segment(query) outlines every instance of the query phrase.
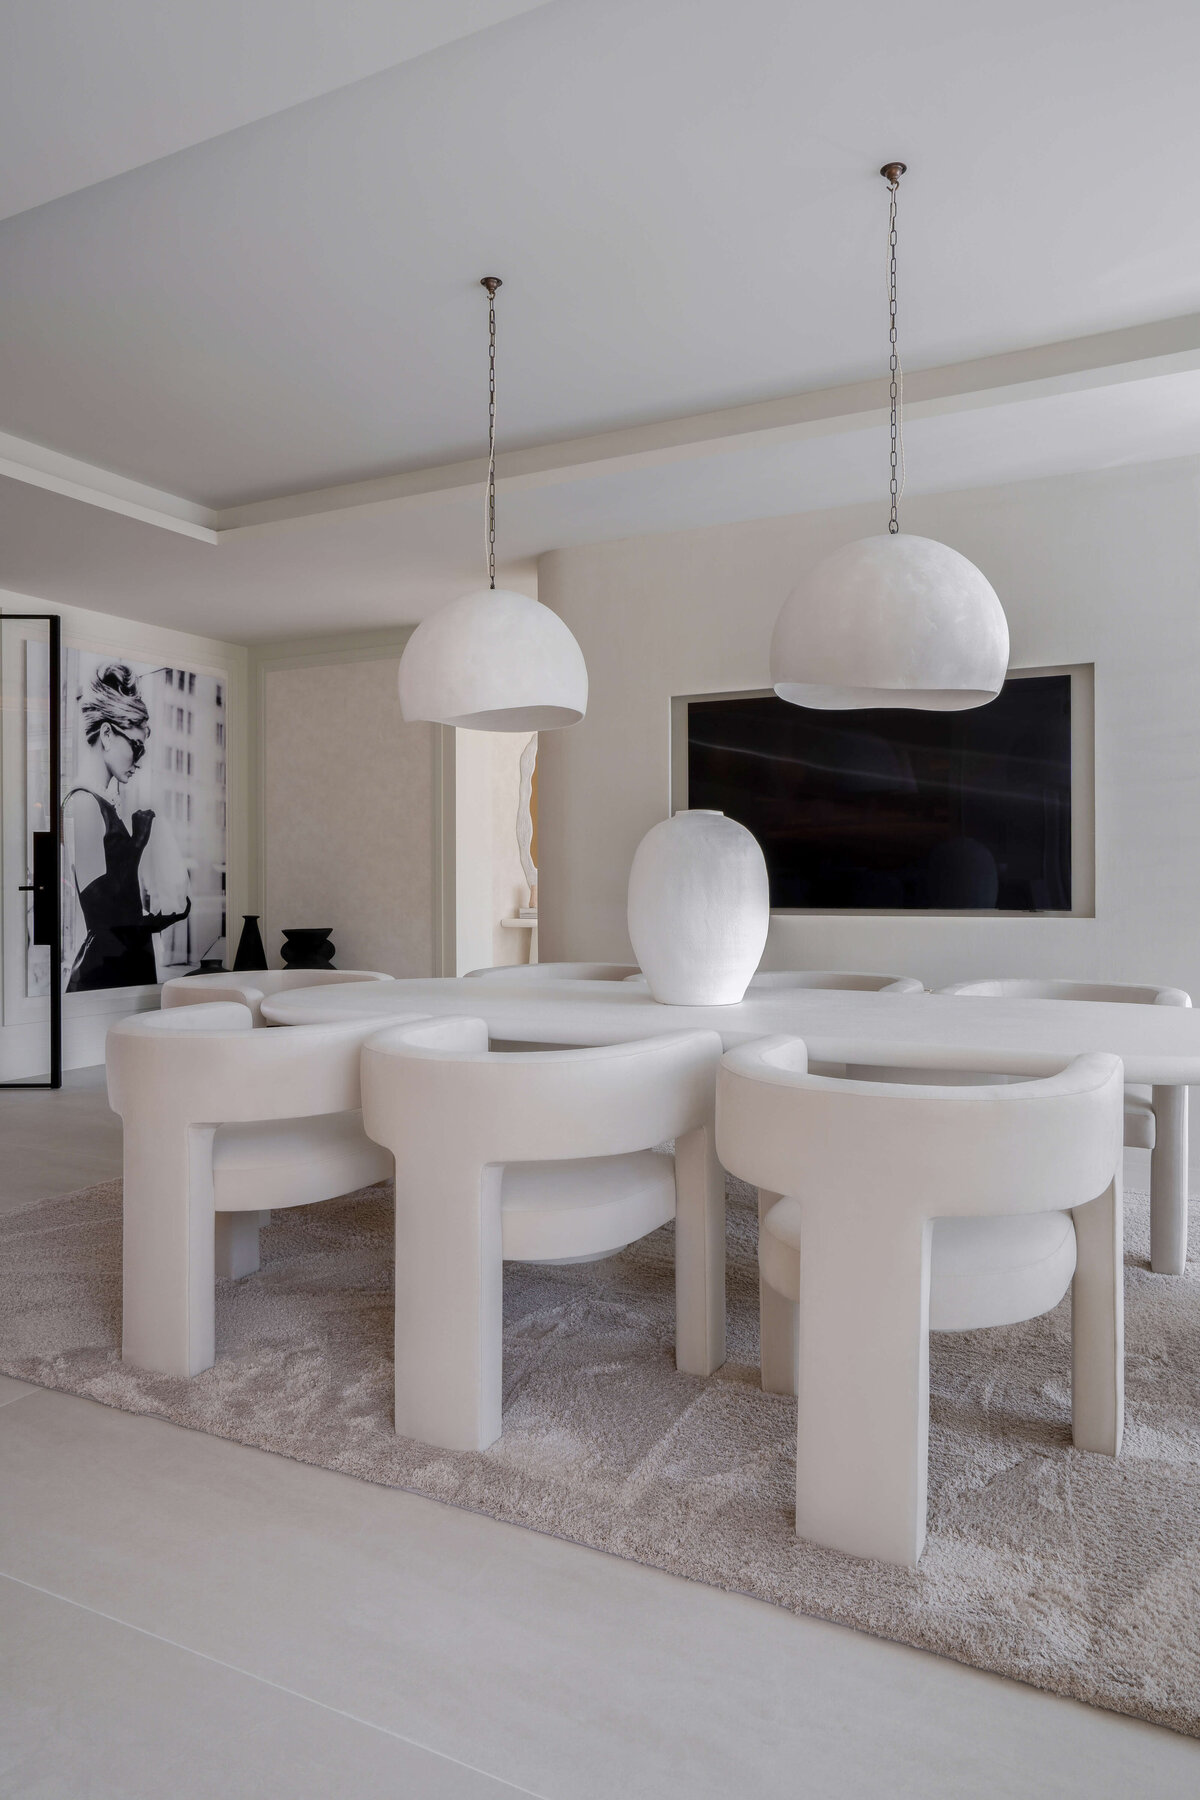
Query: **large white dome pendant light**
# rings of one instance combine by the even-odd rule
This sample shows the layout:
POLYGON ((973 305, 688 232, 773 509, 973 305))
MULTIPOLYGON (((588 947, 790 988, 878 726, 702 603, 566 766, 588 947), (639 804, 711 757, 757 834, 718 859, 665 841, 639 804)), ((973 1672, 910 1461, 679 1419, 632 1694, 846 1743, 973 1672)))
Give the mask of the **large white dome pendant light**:
POLYGON ((1008 669, 1009 633, 1001 602, 985 576, 961 554, 938 541, 899 532, 898 507, 902 486, 902 374, 897 350, 896 195, 905 164, 893 161, 880 170, 889 186, 890 497, 889 533, 850 543, 819 564, 790 595, 776 621, 769 658, 774 691, 787 701, 816 709, 895 708, 958 711, 984 704, 997 696, 1008 669))
POLYGON ((486 493, 485 534, 490 587, 446 604, 417 627, 402 654, 398 679, 401 710, 406 721, 426 721, 475 730, 528 733, 577 724, 587 709, 588 679, 582 652, 565 622, 546 606, 519 592, 495 588, 496 291, 503 283, 491 275, 480 282, 489 295, 489 457, 486 493))

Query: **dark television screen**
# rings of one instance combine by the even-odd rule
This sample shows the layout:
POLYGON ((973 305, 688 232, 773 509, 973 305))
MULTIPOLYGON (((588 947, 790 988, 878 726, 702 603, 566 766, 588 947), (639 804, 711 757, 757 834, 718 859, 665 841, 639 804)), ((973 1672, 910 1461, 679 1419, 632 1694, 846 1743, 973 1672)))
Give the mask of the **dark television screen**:
POLYGON ((1070 675, 1011 678, 994 702, 961 713, 881 709, 831 713, 793 706, 774 695, 696 700, 688 704, 688 806, 720 810, 749 828, 765 851, 774 908, 1053 911, 1071 910, 1071 748, 1070 675))

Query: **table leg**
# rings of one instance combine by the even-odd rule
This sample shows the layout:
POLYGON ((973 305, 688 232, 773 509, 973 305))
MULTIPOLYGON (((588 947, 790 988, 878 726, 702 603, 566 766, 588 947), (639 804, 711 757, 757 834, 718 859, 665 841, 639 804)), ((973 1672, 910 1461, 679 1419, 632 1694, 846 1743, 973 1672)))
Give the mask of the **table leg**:
POLYGON ((1151 1268, 1155 1273, 1179 1275, 1184 1272, 1187 1256, 1188 1208, 1188 1091, 1186 1086, 1156 1086, 1152 1090, 1155 1119, 1155 1145, 1151 1155, 1151 1268))
POLYGON ((1122 1184, 1119 1172, 1103 1196, 1072 1210, 1078 1251, 1072 1287, 1072 1417, 1074 1442, 1077 1448, 1117 1456, 1123 1437, 1124 1373, 1124 1278, 1122 1184))
POLYGON ((677 1137, 675 1147, 676 1209, 675 1281, 676 1293, 676 1367, 684 1372, 708 1377, 726 1360, 725 1341, 725 1174, 716 1157, 712 1122, 677 1137))
MULTIPOLYGON (((793 1299, 778 1292, 766 1282, 759 1272, 761 1386, 764 1392, 794 1396, 797 1391, 799 1344, 799 1308, 793 1299)), ((758 1209, 760 1241, 766 1216, 782 1196, 761 1188, 758 1193, 758 1209)))

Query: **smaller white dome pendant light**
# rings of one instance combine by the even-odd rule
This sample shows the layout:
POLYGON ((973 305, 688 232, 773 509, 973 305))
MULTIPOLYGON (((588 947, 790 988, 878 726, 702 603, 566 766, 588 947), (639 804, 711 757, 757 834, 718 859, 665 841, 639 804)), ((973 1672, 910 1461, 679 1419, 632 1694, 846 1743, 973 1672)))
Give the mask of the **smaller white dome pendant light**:
POLYGON ((898 507, 902 484, 902 373, 897 350, 896 195, 905 164, 893 161, 880 170, 889 187, 890 507, 888 534, 851 542, 819 564, 790 595, 776 621, 769 657, 773 689, 786 701, 816 709, 907 708, 925 710, 961 710, 985 704, 997 696, 1007 673, 1010 634, 1000 600, 984 575, 960 553, 935 540, 899 532, 898 507))
POLYGON ((503 283, 492 275, 481 281, 489 296, 489 455, 486 492, 485 531, 489 587, 444 605, 416 628, 401 657, 398 679, 401 710, 406 721, 426 721, 481 731, 529 733, 576 724, 587 710, 588 679, 582 652, 567 625, 550 609, 520 592, 495 588, 496 291, 503 283))

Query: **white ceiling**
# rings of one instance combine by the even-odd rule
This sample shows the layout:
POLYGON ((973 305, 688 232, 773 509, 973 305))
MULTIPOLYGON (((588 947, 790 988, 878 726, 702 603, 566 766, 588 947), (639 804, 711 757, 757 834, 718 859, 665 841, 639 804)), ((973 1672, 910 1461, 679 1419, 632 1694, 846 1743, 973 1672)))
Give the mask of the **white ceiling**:
POLYGON ((363 78, 541 4, 540 0, 296 0, 68 0, 6 0, 0 11, 0 218, 26 210, 363 78))
MULTIPOLYGON (((500 427, 505 450, 557 441, 651 422, 826 388, 876 374, 884 356, 884 158, 909 161, 901 198, 902 343, 909 372, 1200 311, 1200 265, 1194 220, 1200 8, 1175 1, 1012 0, 1002 13, 952 0, 851 0, 827 9, 776 0, 556 0, 541 6, 409 7, 407 51, 384 39, 390 8, 303 1, 312 35, 280 29, 281 71, 264 54, 241 96, 185 82, 180 129, 207 133, 220 103, 288 108, 0 223, 0 430, 94 465, 97 489, 114 474, 152 484, 192 513, 476 457, 482 445, 485 309, 478 276, 500 273, 500 427), (292 105, 320 59, 306 55, 346 12, 366 20, 354 53, 411 61, 292 105), (433 15, 458 20, 457 40, 417 55, 433 15)), ((430 476, 434 495, 278 523, 207 544, 16 479, 0 481, 0 586, 243 638, 416 618, 478 568, 478 489, 430 476)), ((884 486, 878 426, 849 417, 827 435, 790 442, 735 441, 705 452, 556 474, 501 494, 501 545, 514 564, 561 544, 865 499, 884 486)), ((994 394, 985 409, 913 421, 908 435, 913 492, 1200 451, 1200 400, 1190 366, 1146 366, 1087 392, 994 394)), ((262 16, 295 16, 300 0, 258 0, 262 16)))

